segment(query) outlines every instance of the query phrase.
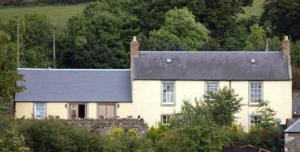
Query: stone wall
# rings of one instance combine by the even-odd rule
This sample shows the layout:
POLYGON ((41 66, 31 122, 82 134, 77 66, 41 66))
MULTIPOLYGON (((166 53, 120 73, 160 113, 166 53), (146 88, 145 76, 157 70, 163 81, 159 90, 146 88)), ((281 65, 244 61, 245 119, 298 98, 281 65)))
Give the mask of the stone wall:
POLYGON ((286 149, 283 151, 288 152, 300 152, 300 133, 285 133, 285 139, 284 143, 285 147, 284 149, 286 149))
POLYGON ((144 121, 143 119, 121 118, 123 119, 93 119, 71 120, 67 120, 69 123, 80 126, 86 126, 92 130, 93 131, 95 131, 102 135, 105 134, 106 134, 112 130, 112 128, 118 127, 116 128, 122 128, 126 131, 130 129, 135 129, 138 134, 141 134, 148 130, 148 126, 144 121))

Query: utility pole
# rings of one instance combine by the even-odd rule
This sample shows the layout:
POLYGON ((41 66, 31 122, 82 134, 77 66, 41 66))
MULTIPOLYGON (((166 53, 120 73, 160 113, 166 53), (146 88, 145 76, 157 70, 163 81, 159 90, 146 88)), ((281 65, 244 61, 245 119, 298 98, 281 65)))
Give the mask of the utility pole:
POLYGON ((19 68, 19 64, 20 54, 20 35, 19 37, 20 32, 20 28, 19 25, 20 27, 19 23, 20 25, 19 18, 18 16, 17 21, 17 68, 19 68))
POLYGON ((56 68, 56 50, 55 37, 55 30, 53 33, 53 68, 56 68))

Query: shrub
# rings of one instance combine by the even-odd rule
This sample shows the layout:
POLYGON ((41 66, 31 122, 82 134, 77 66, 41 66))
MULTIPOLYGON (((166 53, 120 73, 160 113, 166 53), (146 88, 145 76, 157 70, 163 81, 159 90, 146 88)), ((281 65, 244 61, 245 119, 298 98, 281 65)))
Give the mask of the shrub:
POLYGON ((25 144, 23 136, 16 134, 18 133, 14 130, 5 130, 3 135, 1 136, 0 137, 0 151, 3 152, 29 152, 30 150, 25 144))
POLYGON ((63 120, 47 119, 43 120, 18 120, 19 124, 17 126, 18 131, 24 136, 26 144, 35 152, 41 152, 39 151, 48 152, 53 152, 62 151, 66 152, 73 151, 71 152, 82 151, 102 151, 103 141, 99 135, 95 133, 90 132, 87 128, 75 126, 72 125, 63 120))

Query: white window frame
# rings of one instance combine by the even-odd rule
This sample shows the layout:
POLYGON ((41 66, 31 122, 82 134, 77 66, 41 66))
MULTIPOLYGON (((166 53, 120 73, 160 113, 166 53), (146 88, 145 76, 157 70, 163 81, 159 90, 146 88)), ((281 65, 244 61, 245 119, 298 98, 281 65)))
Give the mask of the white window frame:
POLYGON ((34 106, 34 118, 37 119, 44 119, 45 118, 47 114, 46 109, 46 103, 35 103, 34 106), (39 110, 44 110, 41 116, 40 115, 38 111, 39 110), (40 108, 43 107, 43 109, 37 109, 40 108), (38 106, 42 105, 41 106, 41 107, 38 106))
POLYGON ((253 105, 260 103, 261 100, 262 102, 263 98, 263 82, 259 81, 252 81, 250 82, 249 83, 249 104, 253 104, 251 105, 255 104, 253 105), (254 84, 260 84, 260 91, 259 93, 257 89, 259 88, 252 88, 253 83, 254 84), (260 99, 255 99, 258 98, 257 95, 258 97, 260 92, 260 99), (254 100, 253 97, 253 96, 256 96, 254 100), (256 91, 257 92, 252 92, 252 91, 256 91))
POLYGON ((162 114, 161 117, 161 123, 164 125, 169 125, 169 121, 170 121, 171 114, 162 114), (164 120, 165 117, 166 120, 164 120))
POLYGON ((215 92, 219 91, 219 85, 220 87, 219 82, 220 81, 206 81, 205 84, 205 93, 207 94, 209 92, 208 86, 211 85, 216 85, 216 90, 214 91, 209 91, 211 92, 215 93, 215 92))
POLYGON ((161 104, 164 105, 175 105, 176 99, 176 85, 174 81, 163 81, 161 85, 161 104), (172 87, 172 92, 167 92, 165 93, 164 91, 166 86, 165 85, 167 84, 172 84, 173 88, 172 87))
MULTIPOLYGON (((249 122, 250 126, 255 126, 259 124, 260 122, 261 124, 261 119, 262 119, 260 114, 251 114, 249 117, 249 122), (261 117, 260 118, 260 121, 255 122, 257 123, 252 123, 252 117, 261 117)), ((258 119, 259 119, 259 118, 258 118, 258 119)))

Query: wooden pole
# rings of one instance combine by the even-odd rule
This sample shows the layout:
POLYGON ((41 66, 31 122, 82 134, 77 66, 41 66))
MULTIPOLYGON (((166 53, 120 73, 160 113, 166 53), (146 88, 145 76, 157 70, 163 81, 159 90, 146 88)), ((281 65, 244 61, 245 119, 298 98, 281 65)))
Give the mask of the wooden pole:
POLYGON ((20 35, 19 37, 20 32, 19 29, 20 31, 19 23, 20 25, 19 21, 19 17, 18 16, 17 23, 17 68, 19 68, 19 64, 20 54, 20 35))
POLYGON ((55 36, 55 32, 53 32, 53 68, 56 68, 56 49, 55 36))

